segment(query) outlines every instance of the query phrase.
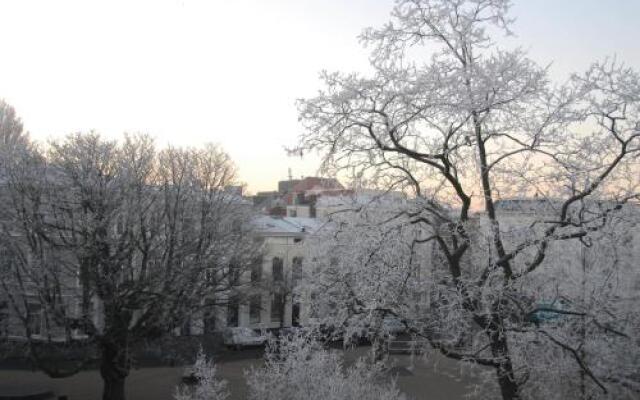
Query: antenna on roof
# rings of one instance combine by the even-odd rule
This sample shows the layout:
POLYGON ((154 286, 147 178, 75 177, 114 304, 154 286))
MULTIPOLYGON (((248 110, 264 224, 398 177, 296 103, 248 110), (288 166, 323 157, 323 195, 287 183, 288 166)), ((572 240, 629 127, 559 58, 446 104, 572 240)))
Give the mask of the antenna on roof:
POLYGON ((293 180, 292 173, 292 171, 290 167, 288 169, 288 175, 289 181, 293 180))

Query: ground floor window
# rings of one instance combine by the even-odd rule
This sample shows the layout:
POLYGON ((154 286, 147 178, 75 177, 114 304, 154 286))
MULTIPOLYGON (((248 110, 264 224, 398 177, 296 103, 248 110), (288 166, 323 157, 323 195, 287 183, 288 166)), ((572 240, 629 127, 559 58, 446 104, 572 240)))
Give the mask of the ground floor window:
POLYGON ((8 335, 9 329, 9 311, 8 302, 6 301, 0 301, 0 336, 8 335))
POLYGON ((239 303, 237 298, 231 298, 229 302, 227 309, 227 327, 237 327, 239 323, 239 303))
POLYGON ((183 323, 180 330, 180 334, 183 336, 189 336, 192 334, 191 325, 191 319, 189 316, 183 323))
POLYGON ((250 301, 250 324, 258 324, 261 322, 262 300, 262 295, 256 294, 251 296, 250 301))
POLYGON ((38 335, 42 334, 42 327, 43 323, 42 318, 42 308, 40 304, 34 303, 28 303, 27 306, 28 307, 27 314, 27 321, 29 330, 31 335, 38 335))
POLYGON ((274 257, 272 260, 272 278, 274 282, 282 282, 284 278, 284 264, 283 259, 282 259, 278 257, 274 257))
POLYGON ((292 326, 296 327, 300 326, 300 303, 294 303, 292 306, 292 326))
POLYGON ((214 334, 216 327, 216 321, 214 301, 210 300, 206 300, 206 306, 204 311, 203 326, 203 330, 205 334, 214 334))
POLYGON ((271 312, 271 322, 277 322, 281 323, 283 319, 284 315, 284 308, 285 304, 284 299, 284 295, 281 293, 272 293, 271 312))
POLYGON ((294 257, 292 261, 292 282, 293 286, 295 286, 301 281, 302 277, 302 266, 303 258, 301 257, 294 257))

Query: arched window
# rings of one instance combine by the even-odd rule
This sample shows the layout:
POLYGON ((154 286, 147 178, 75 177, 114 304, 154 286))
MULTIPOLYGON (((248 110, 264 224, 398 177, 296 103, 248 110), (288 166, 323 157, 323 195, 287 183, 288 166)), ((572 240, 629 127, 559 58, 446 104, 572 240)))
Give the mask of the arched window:
POLYGON ((292 261, 292 278, 294 285, 302 278, 302 266, 303 258, 301 257, 294 257, 292 261))
POLYGON ((229 279, 229 283, 232 285, 238 285, 240 282, 241 272, 242 272, 240 263, 238 262, 240 261, 235 258, 230 259, 229 268, 229 273, 228 275, 229 279))
POLYGON ((277 322, 281 323, 283 320, 285 305, 285 297, 283 293, 277 292, 272 294, 271 301, 271 322, 277 322))
POLYGON ((254 258, 251 269, 251 281, 254 283, 260 282, 262 279, 262 266, 263 260, 261 256, 254 258))
POLYGON ((205 302, 204 316, 203 320, 204 326, 204 334, 214 334, 216 329, 215 301, 211 299, 206 299, 205 302))
POLYGON ((258 324, 261 322, 262 300, 262 296, 259 294, 255 294, 250 297, 250 324, 258 324))
POLYGON ((284 277, 284 268, 283 261, 282 259, 278 257, 274 257, 272 260, 272 276, 274 281, 283 281, 284 277))

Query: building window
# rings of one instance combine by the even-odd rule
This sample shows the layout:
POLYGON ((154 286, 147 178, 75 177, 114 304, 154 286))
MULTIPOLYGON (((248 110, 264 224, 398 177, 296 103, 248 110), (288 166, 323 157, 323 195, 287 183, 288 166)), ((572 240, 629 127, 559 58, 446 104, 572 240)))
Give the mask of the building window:
POLYGON ((294 303, 292 306, 292 326, 296 327, 300 326, 300 303, 294 303))
POLYGON ((209 299, 205 302, 206 306, 204 312, 204 330, 203 328, 205 334, 214 334, 216 327, 215 304, 213 300, 209 299))
POLYGON ((42 308, 40 304, 34 303, 28 303, 27 306, 28 307, 27 314, 27 322, 29 330, 31 335, 38 335, 42 334, 42 308))
POLYGON ((302 276, 302 266, 303 258, 301 257, 294 257, 292 261, 292 282, 294 286, 301 280, 302 276))
POLYGON ((262 296, 258 294, 250 296, 250 324, 258 324, 261 322, 262 300, 262 296))
POLYGON ((272 293, 271 312, 271 322, 276 322, 281 323, 283 319, 285 303, 284 298, 284 293, 272 293))
POLYGON ((204 272, 205 278, 205 280, 209 285, 214 286, 216 285, 215 272, 215 270, 211 268, 207 268, 204 272))
POLYGON ((232 229, 234 233, 238 233, 242 231, 242 221, 237 219, 234 219, 232 222, 232 229))
POLYGON ((251 282, 254 283, 260 282, 262 279, 262 257, 257 257, 252 264, 251 275, 251 282))
POLYGON ((284 280, 284 270, 283 261, 282 259, 278 257, 274 257, 272 261, 272 276, 274 281, 278 281, 280 282, 284 280))
POLYGON ((125 221, 123 216, 118 216, 116 222, 116 233, 117 235, 121 235, 125 233, 125 221))
POLYGON ((14 259, 13 253, 6 247, 2 246, 0 246, 0 272, 4 272, 9 271, 12 267, 14 259))
POLYGON ((237 259, 232 259, 229 264, 228 270, 229 272, 229 281, 230 285, 237 285, 240 283, 241 271, 242 273, 241 268, 239 263, 237 259))
POLYGON ((9 327, 8 323, 9 317, 9 307, 7 301, 0 301, 0 337, 8 335, 9 331, 9 327))
POLYGON ((191 328, 192 322, 190 317, 188 317, 183 323, 181 327, 180 332, 181 336, 191 336, 192 332, 191 328))
POLYGON ((239 320, 239 304, 238 299, 234 297, 234 298, 229 299, 229 303, 227 307, 227 327, 237 327, 239 320))

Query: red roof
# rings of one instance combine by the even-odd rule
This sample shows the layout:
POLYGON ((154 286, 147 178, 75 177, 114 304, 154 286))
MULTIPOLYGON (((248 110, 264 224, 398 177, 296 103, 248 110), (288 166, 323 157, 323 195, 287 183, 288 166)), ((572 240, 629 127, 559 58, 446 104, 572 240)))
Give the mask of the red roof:
POLYGON ((289 193, 286 193, 285 200, 288 205, 294 204, 294 200, 300 193, 305 197, 308 195, 312 196, 323 195, 329 195, 333 194, 337 195, 345 193, 345 188, 337 180, 332 178, 310 177, 306 177, 292 187, 289 193), (315 193, 307 193, 312 190, 315 193))
POLYGON ((291 192, 305 192, 312 189, 324 189, 328 190, 345 189, 337 180, 332 178, 311 177, 307 177, 292 187, 291 192))

